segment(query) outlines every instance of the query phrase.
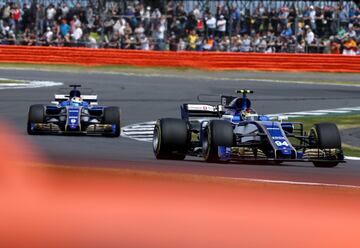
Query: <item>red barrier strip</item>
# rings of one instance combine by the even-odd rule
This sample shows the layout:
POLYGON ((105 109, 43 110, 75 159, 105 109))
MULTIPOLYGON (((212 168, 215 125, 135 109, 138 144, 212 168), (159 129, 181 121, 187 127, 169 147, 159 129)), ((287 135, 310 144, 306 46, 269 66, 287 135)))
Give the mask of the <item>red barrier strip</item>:
POLYGON ((326 72, 360 72, 360 56, 350 56, 323 54, 268 54, 246 53, 220 52, 169 52, 104 49, 74 48, 60 47, 38 47, 16 46, 0 46, 0 62, 13 63, 59 64, 74 64, 88 66, 111 65, 126 65, 146 67, 184 67, 209 70, 251 70, 274 71, 292 71, 299 72, 303 71, 326 72))

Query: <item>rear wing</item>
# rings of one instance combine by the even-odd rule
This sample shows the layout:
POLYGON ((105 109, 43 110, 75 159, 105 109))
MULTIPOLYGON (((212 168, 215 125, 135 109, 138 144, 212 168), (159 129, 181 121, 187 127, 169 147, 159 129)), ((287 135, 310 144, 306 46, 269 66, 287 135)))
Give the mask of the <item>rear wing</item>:
MULTIPOLYGON (((97 95, 81 95, 81 97, 83 100, 83 101, 87 102, 91 105, 98 105, 97 99, 97 95)), ((55 94, 55 100, 50 103, 52 103, 57 105, 64 101, 68 101, 70 97, 69 95, 63 94, 55 94)))
POLYGON ((181 115, 182 119, 189 119, 196 118, 194 119, 203 118, 219 118, 222 116, 223 112, 223 106, 221 105, 213 106, 215 105, 203 104, 199 104, 193 103, 195 104, 185 104, 181 105, 181 115))
POLYGON ((238 97, 232 96, 221 95, 221 105, 225 107, 229 107, 230 103, 235 99, 238 97))

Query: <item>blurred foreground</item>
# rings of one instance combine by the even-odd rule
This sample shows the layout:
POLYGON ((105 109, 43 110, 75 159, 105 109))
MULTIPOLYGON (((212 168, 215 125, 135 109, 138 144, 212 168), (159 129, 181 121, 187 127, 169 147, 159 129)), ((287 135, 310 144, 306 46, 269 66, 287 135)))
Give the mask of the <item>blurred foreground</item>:
POLYGON ((301 186, 251 182, 212 177, 171 174, 126 170, 102 169, 81 169, 51 166, 46 160, 13 132, 9 126, 2 124, 0 128, 0 247, 241 247, 358 247, 360 240, 359 232, 360 216, 360 189, 301 186))

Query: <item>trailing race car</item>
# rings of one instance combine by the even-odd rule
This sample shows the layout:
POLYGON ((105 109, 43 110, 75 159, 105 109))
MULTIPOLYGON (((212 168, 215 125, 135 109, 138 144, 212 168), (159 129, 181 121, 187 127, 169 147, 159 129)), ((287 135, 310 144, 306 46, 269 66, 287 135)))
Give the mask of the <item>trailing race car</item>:
POLYGON ((78 89, 82 85, 70 85, 72 89, 69 94, 55 94, 55 101, 52 102, 52 105, 44 105, 38 104, 30 106, 28 115, 27 130, 28 134, 32 135, 48 133, 49 134, 101 134, 110 137, 119 137, 120 133, 120 112, 118 107, 110 107, 98 106, 97 101, 97 95, 93 94, 89 95, 81 95, 81 93, 78 89))
POLYGON ((286 122, 280 115, 277 120, 272 120, 267 116, 257 114, 255 110, 251 108, 251 102, 246 95, 253 92, 249 90, 240 90, 236 93, 241 93, 243 97, 221 96, 221 104, 216 106, 208 104, 182 104, 181 109, 181 119, 171 118, 164 118, 157 121, 154 129, 153 142, 153 150, 157 159, 168 159, 183 160, 186 155, 195 156, 202 156, 208 162, 225 162, 233 160, 263 162, 268 161, 279 164, 285 161, 304 162, 311 162, 318 167, 333 167, 344 161, 344 157, 341 145, 340 135, 337 126, 333 123, 319 123, 314 125, 309 133, 305 132, 303 122, 286 122))

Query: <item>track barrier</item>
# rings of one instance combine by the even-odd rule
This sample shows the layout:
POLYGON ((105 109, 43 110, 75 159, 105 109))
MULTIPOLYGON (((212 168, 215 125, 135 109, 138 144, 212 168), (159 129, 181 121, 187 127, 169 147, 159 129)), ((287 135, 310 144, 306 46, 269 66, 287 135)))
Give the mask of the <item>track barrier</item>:
POLYGON ((360 56, 352 56, 321 54, 270 54, 248 53, 218 52, 187 52, 149 51, 106 49, 75 48, 59 47, 48 47, 6 46, 0 46, 0 63, 24 63, 47 64, 73 64, 87 66, 122 65, 145 67, 176 67, 191 68, 207 70, 249 70, 272 71, 313 72, 360 72, 360 56))

